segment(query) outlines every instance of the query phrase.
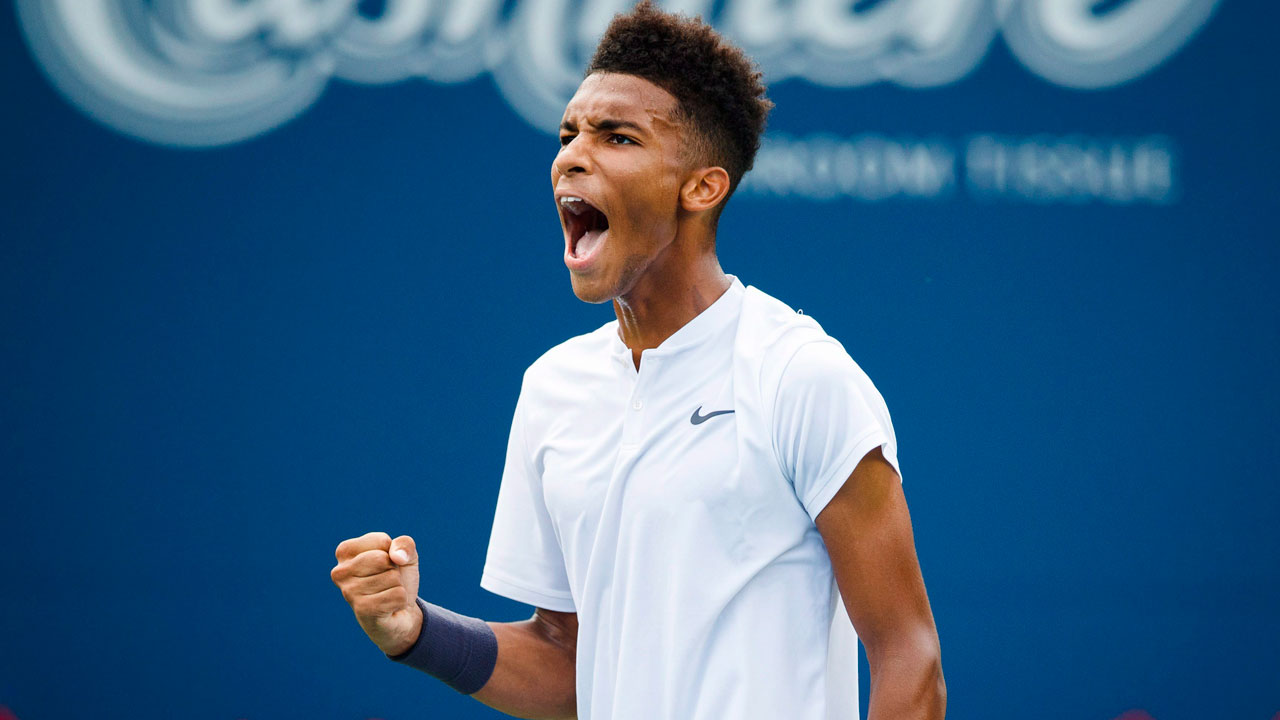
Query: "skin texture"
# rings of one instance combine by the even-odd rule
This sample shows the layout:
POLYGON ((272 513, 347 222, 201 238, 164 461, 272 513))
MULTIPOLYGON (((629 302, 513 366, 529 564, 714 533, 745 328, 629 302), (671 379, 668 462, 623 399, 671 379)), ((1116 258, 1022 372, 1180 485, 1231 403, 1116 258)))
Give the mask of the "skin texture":
MULTIPOLYGON (((564 231, 566 260, 574 293, 588 303, 612 302, 619 321, 619 333, 639 369, 644 350, 656 347, 717 300, 731 286, 715 254, 715 222, 731 185, 725 169, 697 161, 682 123, 675 98, 649 81, 627 75, 600 72, 586 78, 565 110, 560 149, 551 167, 551 180, 564 231), (571 232, 558 200, 565 195, 581 197, 608 217, 609 229, 588 263, 573 260, 571 232)), ((877 450, 866 457, 817 519, 848 612, 866 648, 871 671, 870 720, 944 717, 945 699, 938 640, 916 556, 909 515, 897 475, 877 450)), ((498 640, 498 662, 490 681, 473 697, 507 714, 525 718, 575 718, 576 614, 538 609, 531 619, 513 623, 489 623, 498 640)), ((339 544, 332 576, 370 639, 388 654, 400 654, 411 646, 421 632, 422 618, 414 600, 418 589, 418 556, 411 537, 372 533, 339 544)))
MULTIPOLYGON (((642 351, 655 347, 720 297, 730 284, 715 255, 715 226, 717 208, 728 195, 730 182, 727 172, 719 166, 699 166, 688 154, 676 99, 654 84, 634 76, 602 72, 586 78, 566 108, 561 128, 561 148, 550 170, 554 197, 581 196, 609 217, 609 230, 591 268, 570 272, 574 292, 583 301, 597 303, 612 301, 619 320, 621 338, 631 350, 638 369, 642 351), (628 123, 628 127, 611 127, 617 123, 628 123)), ((566 246, 570 244, 569 230, 562 214, 566 246)))

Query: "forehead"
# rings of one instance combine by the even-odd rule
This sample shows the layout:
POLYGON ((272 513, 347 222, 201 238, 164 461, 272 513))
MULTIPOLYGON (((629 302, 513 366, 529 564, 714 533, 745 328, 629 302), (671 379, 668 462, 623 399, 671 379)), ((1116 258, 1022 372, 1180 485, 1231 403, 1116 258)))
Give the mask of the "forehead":
POLYGON ((645 126, 659 125, 674 125, 678 104, 674 96, 652 82, 636 76, 617 73, 594 73, 583 81, 565 109, 564 121, 573 124, 587 123, 593 124, 602 120, 625 120, 645 126))

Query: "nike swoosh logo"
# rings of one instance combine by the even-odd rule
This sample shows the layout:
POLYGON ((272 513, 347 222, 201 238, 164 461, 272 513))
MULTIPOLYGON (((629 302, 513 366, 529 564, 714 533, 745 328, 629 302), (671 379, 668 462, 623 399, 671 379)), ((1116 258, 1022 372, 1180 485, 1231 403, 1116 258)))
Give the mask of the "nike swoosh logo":
POLYGON ((711 418, 721 415, 733 413, 736 412, 732 409, 728 410, 714 411, 704 415, 700 415, 701 407, 700 405, 694 412, 690 419, 691 424, 698 425, 706 421, 711 418))

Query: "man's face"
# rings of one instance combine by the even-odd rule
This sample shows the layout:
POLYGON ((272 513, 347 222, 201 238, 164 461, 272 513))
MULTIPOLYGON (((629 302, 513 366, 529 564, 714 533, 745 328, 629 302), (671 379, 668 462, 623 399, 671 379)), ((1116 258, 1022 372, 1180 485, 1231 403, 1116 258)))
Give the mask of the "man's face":
POLYGON ((647 80, 625 74, 599 73, 587 76, 565 110, 560 133, 561 148, 552 166, 551 178, 566 242, 565 257, 575 294, 586 302, 605 302, 629 293, 675 239, 680 188, 685 167, 681 154, 682 133, 676 118, 677 102, 673 96, 647 80))

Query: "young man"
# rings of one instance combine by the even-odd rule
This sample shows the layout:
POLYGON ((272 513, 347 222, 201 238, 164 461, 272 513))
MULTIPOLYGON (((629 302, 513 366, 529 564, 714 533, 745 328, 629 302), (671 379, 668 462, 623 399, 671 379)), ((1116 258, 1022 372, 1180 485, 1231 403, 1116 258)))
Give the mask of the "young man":
POLYGON ((482 587, 538 608, 531 620, 515 623, 485 623, 418 601, 418 556, 412 539, 373 533, 339 544, 333 576, 369 637, 392 658, 419 667, 491 706, 518 717, 605 720, 821 720, 858 717, 855 625, 871 665, 870 718, 942 718, 946 699, 937 636, 919 569, 897 468, 895 437, 881 396, 840 345, 811 320, 721 271, 714 248, 718 215, 755 155, 770 103, 751 61, 699 21, 661 13, 646 2, 611 23, 580 87, 566 109, 551 179, 566 241, 565 260, 576 296, 587 302, 613 302, 618 320, 553 348, 527 370, 514 418, 482 587))

